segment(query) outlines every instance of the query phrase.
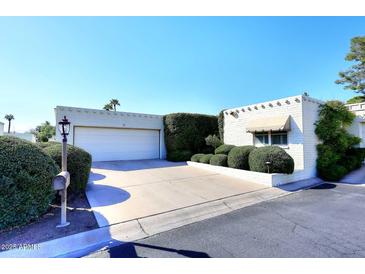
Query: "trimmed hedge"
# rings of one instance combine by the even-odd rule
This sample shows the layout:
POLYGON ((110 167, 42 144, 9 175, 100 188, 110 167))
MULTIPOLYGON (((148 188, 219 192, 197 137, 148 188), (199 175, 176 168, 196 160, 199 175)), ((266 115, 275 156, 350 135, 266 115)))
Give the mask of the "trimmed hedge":
POLYGON ((267 146, 263 147, 259 147, 250 152, 249 159, 249 166, 251 171, 261 172, 268 173, 268 168, 265 162, 271 162, 270 169, 270 173, 284 173, 289 174, 293 173, 294 169, 294 161, 292 157, 281 148, 277 146, 267 146))
POLYGON ((59 142, 51 141, 47 142, 42 142, 36 143, 36 145, 43 149, 47 147, 55 145, 60 144, 59 142))
POLYGON ((208 147, 205 142, 205 138, 209 135, 218 134, 218 127, 217 116, 204 115, 200 114, 180 113, 172 113, 164 116, 163 120, 164 124, 164 133, 167 155, 167 159, 171 161, 186 161, 190 159, 193 154, 200 153, 212 153, 212 148, 208 147))
POLYGON ((210 164, 210 160, 213 155, 214 154, 206 154, 202 156, 199 160, 200 163, 209 164, 210 164))
POLYGON ((224 144, 215 149, 215 154, 223 154, 228 155, 231 150, 231 149, 235 147, 234 145, 228 145, 224 144))
POLYGON ((0 230, 3 229, 26 224, 36 219, 46 212, 55 194, 52 188, 52 179, 59 171, 54 161, 38 146, 29 142, 15 137, 5 136, 0 136, 0 230))
MULTIPOLYGON (((86 188, 91 167, 92 158, 90 154, 84 150, 80 148, 71 145, 67 145, 67 152, 68 156, 67 160, 67 169, 70 174, 70 184, 68 189, 75 194, 79 194, 84 192, 86 188)), ((43 149, 56 163, 60 168, 62 164, 62 144, 56 144, 43 149)))
POLYGON ((199 154, 195 154, 191 157, 191 161, 194 162, 199 162, 202 156, 204 156, 204 154, 200 153, 199 154))
POLYGON ((250 152, 257 148, 257 147, 248 145, 249 146, 241 146, 232 148, 228 155, 228 159, 227 161, 228 167, 234 168, 238 169, 249 170, 249 156, 250 152))
POLYGON ((213 165, 218 166, 222 166, 227 167, 227 157, 228 159, 227 155, 223 154, 215 154, 217 155, 212 155, 210 159, 210 164, 213 165))

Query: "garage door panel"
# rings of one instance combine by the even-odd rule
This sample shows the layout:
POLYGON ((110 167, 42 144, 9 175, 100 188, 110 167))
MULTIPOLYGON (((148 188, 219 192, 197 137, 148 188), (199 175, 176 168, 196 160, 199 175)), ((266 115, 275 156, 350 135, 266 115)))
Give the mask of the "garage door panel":
POLYGON ((80 127, 75 127, 74 132, 74 142, 75 146, 81 147, 90 153, 93 157, 93 161, 129 160, 151 159, 155 159, 159 158, 159 130, 122 129, 102 128, 80 127))

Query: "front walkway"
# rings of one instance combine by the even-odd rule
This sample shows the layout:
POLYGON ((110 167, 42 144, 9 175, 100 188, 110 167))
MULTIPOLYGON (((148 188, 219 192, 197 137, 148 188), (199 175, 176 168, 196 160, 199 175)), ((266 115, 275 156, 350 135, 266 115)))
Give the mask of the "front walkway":
POLYGON ((361 168, 351 172, 342 179, 341 180, 340 182, 342 183, 358 185, 365 184, 365 166, 364 164, 361 168))
POLYGON ((100 227, 106 226, 188 207, 232 196, 268 188, 264 185, 252 183, 188 166, 184 163, 174 163, 162 160, 144 160, 142 161, 129 161, 95 162, 93 165, 86 194, 100 227))

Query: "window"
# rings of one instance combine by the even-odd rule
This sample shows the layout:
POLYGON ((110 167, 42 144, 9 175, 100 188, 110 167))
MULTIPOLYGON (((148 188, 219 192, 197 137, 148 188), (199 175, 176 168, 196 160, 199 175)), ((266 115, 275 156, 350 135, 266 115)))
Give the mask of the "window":
POLYGON ((287 137, 287 133, 286 132, 283 132, 279 133, 272 133, 271 136, 271 144, 274 145, 287 145, 288 143, 287 137))
POLYGON ((255 134, 255 144, 264 145, 268 145, 269 143, 269 134, 267 133, 259 133, 255 134))
POLYGON ((287 132, 265 132, 261 133, 255 133, 254 138, 255 136, 255 145, 280 145, 284 146, 288 145, 288 139, 287 132))

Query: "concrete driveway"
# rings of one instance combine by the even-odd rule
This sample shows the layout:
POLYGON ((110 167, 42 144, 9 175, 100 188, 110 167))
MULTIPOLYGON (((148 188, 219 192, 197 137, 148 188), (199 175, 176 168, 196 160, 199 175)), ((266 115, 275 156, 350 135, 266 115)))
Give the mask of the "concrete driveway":
POLYGON ((128 221, 192 206, 224 198, 267 188, 267 186, 244 181, 204 170, 188 166, 184 163, 174 163, 162 160, 143 160, 141 161, 127 161, 97 162, 93 163, 86 194, 100 227, 128 221))

